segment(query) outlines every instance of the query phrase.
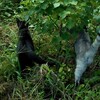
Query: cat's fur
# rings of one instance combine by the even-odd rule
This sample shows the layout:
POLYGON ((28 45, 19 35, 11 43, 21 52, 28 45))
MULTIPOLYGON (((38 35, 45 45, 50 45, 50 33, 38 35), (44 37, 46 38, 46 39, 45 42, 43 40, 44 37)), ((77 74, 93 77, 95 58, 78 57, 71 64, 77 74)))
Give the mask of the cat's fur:
POLYGON ((58 62, 54 61, 47 61, 42 58, 35 53, 34 45, 28 28, 28 23, 27 23, 24 21, 22 21, 17 18, 16 20, 17 22, 18 30, 19 28, 18 37, 19 37, 17 47, 17 53, 19 62, 21 69, 21 71, 25 69, 27 65, 28 66, 31 66, 29 67, 33 66, 34 62, 38 63, 39 64, 43 64, 48 63, 49 66, 58 65, 59 65, 58 62))
MULTIPOLYGON (((24 22, 26 21, 20 21, 17 17, 16 22, 17 20, 17 25, 19 29, 18 36, 19 38, 17 46, 17 52, 19 63, 22 71, 23 70, 27 67, 25 66, 33 66, 34 62, 39 63, 37 64, 42 64, 47 63, 46 61, 39 56, 35 54, 35 51, 33 42, 31 37, 30 34, 28 27, 28 23, 24 22)), ((49 65, 53 65, 56 63, 52 62, 48 62, 48 66, 49 65)))
POLYGON ((81 32, 80 35, 75 44, 76 59, 76 63, 75 76, 75 84, 79 84, 83 73, 84 73, 87 67, 88 66, 92 63, 95 56, 97 52, 99 47, 100 47, 100 31, 98 34, 94 42, 91 44, 90 38, 88 32, 85 31, 87 30, 83 30, 82 34, 81 32))

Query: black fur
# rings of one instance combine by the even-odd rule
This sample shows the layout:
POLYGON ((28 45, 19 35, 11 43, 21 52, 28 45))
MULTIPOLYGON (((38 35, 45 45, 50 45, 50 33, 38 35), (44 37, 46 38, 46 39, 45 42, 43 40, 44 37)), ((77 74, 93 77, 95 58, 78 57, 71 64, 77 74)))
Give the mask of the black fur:
POLYGON ((17 21, 17 25, 19 29, 18 35, 19 37, 18 45, 17 46, 18 58, 21 68, 21 70, 25 69, 27 65, 28 66, 33 66, 33 62, 36 62, 40 64, 45 63, 46 63, 46 62, 36 55, 34 51, 36 51, 34 49, 34 45, 32 39, 30 35, 30 33, 28 29, 28 24, 24 21, 20 21, 18 18, 17 21))
MULTIPOLYGON (((39 63, 37 64, 42 64, 46 63, 46 61, 42 59, 42 58, 35 54, 35 51, 33 42, 31 37, 30 34, 28 27, 28 23, 24 22, 26 21, 21 21, 18 19, 16 19, 18 28, 19 28, 19 30, 18 34, 19 38, 17 48, 18 58, 21 69, 22 70, 23 70, 27 67, 25 66, 31 66, 29 67, 33 66, 34 62, 39 63)), ((48 65, 53 65, 56 63, 54 62, 48 62, 48 65)))

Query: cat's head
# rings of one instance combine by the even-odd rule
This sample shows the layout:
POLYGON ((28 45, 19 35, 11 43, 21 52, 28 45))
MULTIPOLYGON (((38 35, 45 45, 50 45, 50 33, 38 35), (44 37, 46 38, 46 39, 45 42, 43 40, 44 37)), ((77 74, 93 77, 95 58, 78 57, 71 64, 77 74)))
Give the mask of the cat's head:
POLYGON ((28 29, 28 23, 24 22, 26 21, 19 20, 17 17, 16 19, 17 25, 20 31, 20 29, 28 29))

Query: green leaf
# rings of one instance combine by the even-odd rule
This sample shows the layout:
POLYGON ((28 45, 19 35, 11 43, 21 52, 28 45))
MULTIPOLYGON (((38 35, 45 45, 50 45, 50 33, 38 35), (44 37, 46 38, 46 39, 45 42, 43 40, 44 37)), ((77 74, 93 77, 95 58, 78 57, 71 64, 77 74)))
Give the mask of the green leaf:
POLYGON ((46 10, 48 6, 48 3, 43 3, 41 6, 42 9, 46 10))
POLYGON ((100 23, 100 15, 94 15, 94 19, 99 22, 97 23, 100 23))
POLYGON ((69 11, 64 11, 59 14, 59 16, 62 18, 60 19, 64 19, 66 16, 71 14, 71 12, 69 11))
POLYGON ((72 1, 68 0, 64 0, 64 5, 66 5, 66 6, 70 4, 73 5, 77 5, 78 1, 74 0, 72 1))
MULTIPOLYGON (((60 37, 54 36, 52 40, 52 43, 59 43, 61 39, 60 37)), ((58 34, 59 34, 59 33, 58 32, 58 34)))
POLYGON ((60 67, 59 69, 59 73, 61 73, 63 71, 63 67, 60 67))
POLYGON ((22 9, 23 8, 24 8, 21 4, 18 8, 22 9))
POLYGON ((100 26, 97 26, 96 31, 96 32, 100 34, 100 26))
POLYGON ((43 0, 37 0, 40 2, 38 3, 43 3, 45 1, 43 0))
POLYGON ((77 5, 78 1, 74 1, 70 2, 70 4, 75 5, 77 5))
POLYGON ((60 6, 60 2, 52 4, 54 5, 54 8, 56 8, 60 6))
POLYGON ((34 4, 34 0, 30 0, 33 2, 34 4))
POLYGON ((75 25, 75 23, 73 19, 69 19, 67 23, 67 27, 68 29, 72 29, 75 25))
POLYGON ((28 20, 30 16, 28 14, 24 17, 25 21, 27 21, 28 20))
POLYGON ((64 34, 61 34, 62 39, 64 40, 68 40, 69 37, 67 33, 62 33, 64 34))
POLYGON ((27 1, 22 1, 21 4, 24 5, 28 6, 30 2, 29 0, 25 0, 27 1))

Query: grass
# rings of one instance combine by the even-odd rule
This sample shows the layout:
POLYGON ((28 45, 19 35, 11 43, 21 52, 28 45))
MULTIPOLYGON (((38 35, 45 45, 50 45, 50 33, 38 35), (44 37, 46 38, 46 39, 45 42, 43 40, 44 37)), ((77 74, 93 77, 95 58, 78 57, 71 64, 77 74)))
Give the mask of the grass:
MULTIPOLYGON (((14 21, 4 22, 6 23, 1 22, 0 25, 0 100, 99 100, 100 94, 100 69, 99 71, 100 64, 99 60, 100 62, 99 52, 97 55, 94 62, 91 66, 87 71, 84 76, 84 84, 82 84, 76 88, 74 85, 74 71, 75 67, 74 54, 74 49, 70 47, 69 52, 68 50, 69 55, 73 55, 72 56, 68 56, 67 61, 64 65, 64 63, 61 63, 60 67, 57 71, 55 68, 49 68, 47 64, 42 65, 40 66, 36 64, 33 68, 28 68, 29 72, 24 76, 27 76, 23 78, 20 76, 20 72, 16 69, 19 67, 18 60, 16 54, 17 35, 18 30, 14 19, 11 19, 14 21)), ((41 35, 41 36, 32 32, 32 30, 31 28, 32 35, 36 49, 36 51, 40 54, 45 56, 49 56, 53 57, 59 61, 64 61, 62 56, 64 55, 63 52, 61 56, 57 58, 56 53, 57 51, 55 47, 52 43, 50 44, 52 36, 53 35, 47 36, 49 35, 41 35)))

